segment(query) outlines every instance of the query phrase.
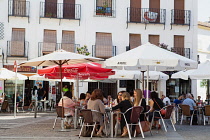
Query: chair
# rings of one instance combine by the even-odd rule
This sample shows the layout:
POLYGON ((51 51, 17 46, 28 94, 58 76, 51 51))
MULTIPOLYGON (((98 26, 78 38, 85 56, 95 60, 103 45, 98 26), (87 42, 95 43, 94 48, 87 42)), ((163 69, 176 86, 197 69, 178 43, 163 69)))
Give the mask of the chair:
POLYGON ((169 119, 170 119, 171 123, 173 127, 174 131, 176 131, 176 129, 172 121, 172 116, 171 118, 174 107, 173 105, 169 105, 165 107, 164 107, 160 110, 159 111, 155 111, 153 112, 153 116, 151 126, 153 124, 154 118, 156 118, 161 119, 166 132, 167 132, 167 128, 166 128, 164 120, 169 119), (161 114, 161 110, 164 110, 162 109, 166 109, 166 113, 163 117, 161 114), (159 113, 159 116, 161 117, 155 117, 154 114, 155 112, 159 113))
POLYGON ((94 112, 101 113, 95 110, 86 109, 82 109, 81 112, 82 115, 84 119, 81 129, 79 135, 79 139, 82 133, 83 127, 86 126, 93 126, 93 128, 91 134, 91 140, 96 126, 97 124, 97 122, 94 122, 93 119, 92 112, 94 112))
MULTIPOLYGON (((129 139, 131 139, 131 134, 129 126, 134 126, 132 125, 136 126, 138 125, 140 129, 142 137, 143 139, 144 137, 144 132, 143 134, 142 126, 141 126, 139 118, 141 113, 143 112, 144 108, 141 106, 135 106, 133 107, 132 107, 128 109, 127 109, 125 113, 122 113, 124 117, 126 124, 127 130, 128 128, 129 139), (130 123, 128 123, 126 119, 125 114, 129 112, 130 110, 131 112, 130 123)), ((135 137, 136 132, 135 130, 134 137, 135 137)))
POLYGON ((181 104, 183 105, 179 105, 182 110, 182 113, 180 125, 181 123, 182 125, 183 119, 184 116, 189 117, 191 117, 190 125, 192 125, 193 116, 194 114, 194 109, 192 115, 190 112, 190 106, 189 105, 181 104))
POLYGON ((146 119, 148 115, 151 109, 152 108, 148 105, 146 105, 146 112, 144 113, 145 117, 146 119))
POLYGON ((64 115, 64 114, 63 110, 66 109, 71 109, 69 108, 65 108, 61 106, 57 106, 56 109, 57 117, 56 117, 54 122, 53 129, 54 129, 58 118, 62 118, 60 119, 63 120, 63 118, 72 117, 74 116, 68 115, 64 115), (62 114, 63 112, 63 116, 62 114))
POLYGON ((205 125, 206 125, 205 120, 206 117, 210 117, 210 105, 208 105, 204 106, 203 116, 204 124, 205 125))

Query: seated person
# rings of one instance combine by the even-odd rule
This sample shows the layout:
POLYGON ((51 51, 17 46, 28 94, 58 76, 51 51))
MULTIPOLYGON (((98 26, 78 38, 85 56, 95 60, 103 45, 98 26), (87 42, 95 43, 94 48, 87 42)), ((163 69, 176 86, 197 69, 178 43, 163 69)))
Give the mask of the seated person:
POLYGON ((173 103, 177 106, 177 105, 182 103, 183 99, 182 101, 183 97, 183 95, 180 95, 177 100, 176 98, 173 103))
POLYGON ((74 108, 76 105, 76 103, 72 101, 70 97, 71 97, 71 92, 67 91, 64 95, 63 98, 61 98, 58 104, 58 106, 62 106, 64 107, 64 116, 68 116, 67 117, 65 121, 65 125, 67 126, 71 125, 71 119, 68 117, 73 116, 74 116, 74 108), (63 105, 62 104, 63 101, 63 105))
MULTIPOLYGON (((112 106, 112 110, 114 110, 121 109, 119 110, 123 113, 128 109, 132 107, 132 103, 130 99, 130 94, 127 92, 123 92, 122 97, 122 101, 117 105, 113 107, 112 106)), ((121 132, 123 132, 121 136, 124 137, 128 135, 128 131, 126 125, 125 119, 124 118, 122 113, 121 118, 120 124, 121 126, 121 132)), ((131 110, 129 111, 128 111, 125 115, 127 122, 130 123, 131 110)))
POLYGON ((165 106, 170 105, 171 105, 170 99, 164 95, 162 95, 162 99, 165 106))
POLYGON ((193 117, 192 123, 193 125, 197 125, 197 111, 195 109, 197 109, 197 107, 195 103, 192 99, 192 96, 189 92, 186 96, 186 98, 183 102, 182 104, 189 105, 190 107, 190 113, 192 114, 194 110, 195 110, 194 114, 195 114, 193 117))
POLYGON ((80 101, 79 99, 80 105, 81 106, 86 106, 87 105, 86 100, 85 102, 86 97, 85 93, 81 93, 80 96, 80 101))
POLYGON ((103 95, 101 89, 96 89, 92 92, 91 97, 88 101, 87 105, 87 109, 95 110, 99 112, 94 112, 92 113, 93 117, 93 121, 95 122, 99 122, 100 124, 100 128, 97 133, 97 136, 100 136, 98 137, 102 136, 102 132, 104 127, 103 116, 102 116, 105 112, 105 107, 102 101, 103 99, 103 95), (100 112, 102 113, 97 113, 100 112))
MULTIPOLYGON (((158 97, 158 93, 154 91, 150 93, 152 94, 150 95, 151 99, 149 100, 149 104, 151 108, 149 115, 149 119, 150 123, 152 121, 153 113, 155 110, 157 111, 161 110, 164 106, 164 105, 163 101, 159 98, 158 97)), ((159 113, 157 112, 154 113, 154 124, 152 124, 152 127, 155 128, 157 127, 159 130, 161 126, 160 125, 158 121, 160 119, 155 118, 156 117, 160 117, 159 113)))

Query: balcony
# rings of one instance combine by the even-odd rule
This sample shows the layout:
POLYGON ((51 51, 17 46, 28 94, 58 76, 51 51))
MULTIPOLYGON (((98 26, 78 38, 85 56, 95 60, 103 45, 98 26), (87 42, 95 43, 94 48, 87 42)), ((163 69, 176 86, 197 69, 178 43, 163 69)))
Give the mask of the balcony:
POLYGON ((97 57, 105 59, 115 56, 116 56, 116 46, 110 46, 112 47, 108 46, 100 46, 92 45, 92 55, 93 57, 97 57))
POLYGON ((9 0, 8 3, 8 23, 9 21, 9 16, 22 17, 26 17, 28 18, 28 22, 30 22, 29 20, 30 6, 30 2, 28 1, 17 1, 9 0))
POLYGON ((116 0, 102 0, 104 1, 97 0, 95 3, 94 16, 101 17, 115 17, 116 15, 116 0))
MULTIPOLYGON (((6 56, 9 57, 23 57, 27 58, 28 61, 28 54, 29 42, 25 41, 7 41, 7 52, 6 56)), ((7 62, 7 57, 6 60, 7 62)))
POLYGON ((190 48, 185 48, 173 47, 172 49, 171 47, 171 52, 173 52, 182 56, 186 57, 190 59, 190 48))
POLYGON ((76 48, 80 46, 80 44, 66 43, 53 43, 39 42, 38 45, 38 56, 40 56, 51 53, 56 50, 60 49, 64 49, 63 50, 76 53, 76 48))
MULTIPOLYGON (((79 24, 80 24, 81 14, 81 5, 79 4, 75 4, 59 3, 52 3, 40 2, 40 18, 55 18, 60 19, 59 25, 61 21, 61 19, 78 20, 79 20, 79 24)), ((40 23, 40 20, 39 21, 40 23)))
POLYGON ((127 10, 127 29, 128 27, 128 23, 143 23, 145 24, 145 28, 146 30, 146 25, 149 24, 163 24, 164 26, 164 30, 165 28, 166 16, 166 9, 162 9, 146 8, 136 8, 128 7, 127 10))
POLYGON ((185 25, 189 26, 189 31, 190 29, 191 15, 191 11, 189 10, 182 10, 172 9, 171 12, 171 28, 172 30, 172 25, 185 25))

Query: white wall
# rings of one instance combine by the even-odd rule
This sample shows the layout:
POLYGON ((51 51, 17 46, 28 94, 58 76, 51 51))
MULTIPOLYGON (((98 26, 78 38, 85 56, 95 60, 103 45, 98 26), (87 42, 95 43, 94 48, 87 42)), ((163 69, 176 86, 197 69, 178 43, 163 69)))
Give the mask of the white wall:
MULTIPOLYGON (((48 29, 57 30, 57 42, 60 43, 62 38, 62 30, 66 30, 75 31, 75 43, 81 45, 79 46, 87 45, 91 53, 92 49, 92 45, 95 45, 96 32, 103 32, 112 33, 113 46, 117 46, 117 54, 125 52, 126 48, 129 44, 129 33, 134 33, 141 34, 142 39, 142 44, 148 42, 148 35, 151 34, 156 35, 160 35, 160 43, 164 43, 172 47, 174 43, 174 35, 185 35, 185 48, 191 48, 191 59, 196 60, 197 52, 197 1, 193 0, 185 0, 185 10, 191 10, 191 20, 190 31, 188 26, 178 25, 173 25, 172 30, 170 25, 171 19, 171 10, 174 6, 174 0, 161 0, 161 8, 166 10, 166 24, 164 30, 164 25, 160 24, 148 24, 145 31, 145 24, 139 23, 129 23, 128 28, 126 30, 127 24, 126 25, 127 17, 127 7, 130 7, 130 0, 116 0, 116 17, 100 17, 94 16, 94 0, 76 0, 76 4, 81 4, 81 16, 80 27, 78 20, 70 20, 62 19, 59 26, 59 19, 55 19, 41 18, 39 23, 39 12, 40 2, 45 0, 27 0, 30 1, 30 23, 28 23, 28 19, 24 17, 9 17, 9 24, 8 21, 8 0, 0 0, 0 6, 1 11, 0 14, 0 22, 4 22, 5 26, 5 39, 0 41, 0 47, 2 47, 5 52, 7 46, 6 44, 7 40, 11 40, 12 28, 25 28, 26 34, 26 39, 29 43, 29 60, 38 56, 38 42, 43 42, 43 33, 44 29, 48 29)), ((142 0, 142 8, 149 8, 149 0, 142 0)), ((13 61, 7 61, 9 65, 13 64, 13 61)), ((58 1, 62 3, 62 0, 58 1)), ((81 91, 86 91, 86 89, 81 91)))

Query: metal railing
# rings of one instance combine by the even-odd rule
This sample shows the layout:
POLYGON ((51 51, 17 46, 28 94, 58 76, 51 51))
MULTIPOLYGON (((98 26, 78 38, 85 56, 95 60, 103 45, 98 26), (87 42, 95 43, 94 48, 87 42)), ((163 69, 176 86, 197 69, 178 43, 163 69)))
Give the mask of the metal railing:
POLYGON ((76 50, 78 46, 79 48, 80 46, 80 44, 68 43, 57 43, 57 49, 56 47, 57 51, 59 49, 63 49, 63 50, 76 53, 78 51, 76 50))
POLYGON ((39 42, 38 45, 38 56, 42 56, 44 54, 52 53, 54 51, 59 49, 63 49, 63 50, 76 53, 76 48, 80 46, 80 44, 66 43, 53 43, 43 42, 39 42))
POLYGON ((164 24, 165 26, 166 18, 166 9, 147 8, 136 8, 128 7, 127 10, 127 23, 141 23, 150 24, 148 23, 157 24, 164 24))
POLYGON ((112 56, 116 56, 116 46, 112 46, 111 50, 109 47, 110 46, 103 46, 102 48, 98 48, 97 50, 96 45, 92 45, 92 55, 93 57, 97 57, 106 59, 112 57, 112 56))
POLYGON ((30 2, 28 1, 19 1, 9 0, 8 3, 8 16, 12 16, 23 17, 28 17, 29 19, 30 9, 30 2))
POLYGON ((170 49, 172 50, 170 51, 183 56, 190 59, 190 48, 183 48, 179 47, 181 48, 177 47, 173 47, 170 49))
POLYGON ((65 19, 69 19, 80 20, 81 16, 81 5, 79 4, 75 4, 59 3, 52 3, 40 2, 40 17, 43 18, 52 18, 65 19))
POLYGON ((183 25, 188 25, 190 30, 191 15, 191 11, 189 10, 184 10, 172 9, 171 12, 171 27, 172 29, 172 24, 183 25))
POLYGON ((6 56, 9 57, 26 57, 28 60, 28 52, 29 46, 29 42, 25 41, 7 41, 7 52, 6 56))
POLYGON ((99 1, 96 0, 95 5, 94 14, 95 16, 106 17, 115 17, 116 15, 116 0, 103 0, 103 2, 99 1))

